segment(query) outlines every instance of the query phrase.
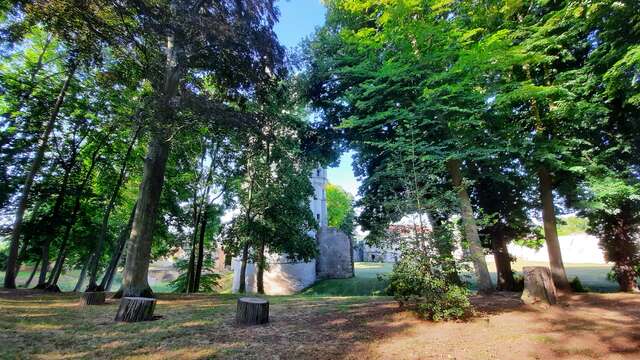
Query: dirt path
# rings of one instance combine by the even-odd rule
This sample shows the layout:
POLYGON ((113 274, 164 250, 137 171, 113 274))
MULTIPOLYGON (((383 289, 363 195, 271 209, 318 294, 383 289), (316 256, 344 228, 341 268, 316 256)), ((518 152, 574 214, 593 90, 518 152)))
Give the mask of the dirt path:
POLYGON ((627 294, 590 294, 565 297, 562 305, 543 311, 521 305, 516 293, 473 298, 479 314, 468 322, 432 323, 419 320, 411 313, 399 309, 396 303, 386 298, 343 298, 271 297, 271 324, 258 327, 239 327, 234 324, 235 298, 231 296, 161 296, 155 313, 163 316, 157 321, 133 324, 113 323, 117 303, 111 300, 108 305, 88 308, 78 308, 76 294, 51 295, 31 292, 0 292, 0 358, 81 359, 122 358, 163 359, 392 359, 640 359, 640 296, 627 294))

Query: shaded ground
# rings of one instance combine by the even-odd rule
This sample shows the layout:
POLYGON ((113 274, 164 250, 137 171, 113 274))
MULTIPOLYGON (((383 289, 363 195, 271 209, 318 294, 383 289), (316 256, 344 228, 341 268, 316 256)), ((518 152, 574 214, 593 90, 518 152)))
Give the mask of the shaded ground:
POLYGON ((258 327, 238 327, 234 325, 235 297, 229 295, 207 296, 161 296, 155 313, 163 318, 152 322, 129 324, 112 322, 117 304, 114 300, 103 306, 81 308, 77 306, 77 294, 45 295, 30 291, 8 292, 0 290, 0 358, 107 358, 196 359, 219 358, 244 359, 564 359, 640 359, 640 296, 627 294, 596 294, 574 295, 563 299, 563 304, 544 311, 521 305, 516 294, 499 294, 488 297, 474 297, 479 314, 468 322, 434 323, 419 320, 411 313, 398 308, 396 303, 385 297, 271 297, 271 324, 258 327))

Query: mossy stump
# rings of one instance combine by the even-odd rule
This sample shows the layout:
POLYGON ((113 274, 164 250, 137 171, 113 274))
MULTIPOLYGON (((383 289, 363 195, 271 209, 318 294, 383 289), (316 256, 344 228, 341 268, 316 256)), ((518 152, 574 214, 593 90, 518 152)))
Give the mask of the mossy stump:
POLYGON ((125 322, 136 322, 153 320, 153 315, 156 303, 156 299, 152 298, 134 297, 124 297, 120 300, 120 304, 114 321, 125 322))
POLYGON ((243 297, 238 299, 237 304, 236 323, 240 325, 257 325, 264 324, 269 322, 269 303, 266 299, 243 297))
POLYGON ((521 298, 524 303, 531 304, 553 305, 557 303, 556 289, 552 278, 551 271, 546 267, 539 266, 537 267, 523 267, 524 283, 524 290, 521 298))
POLYGON ((80 301, 80 305, 82 306, 101 305, 105 303, 105 293, 103 292, 84 292, 81 296, 80 301))

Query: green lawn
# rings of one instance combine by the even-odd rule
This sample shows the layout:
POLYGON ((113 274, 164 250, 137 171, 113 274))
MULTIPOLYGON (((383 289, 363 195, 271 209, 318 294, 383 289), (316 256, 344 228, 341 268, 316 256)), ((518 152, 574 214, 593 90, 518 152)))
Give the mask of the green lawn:
MULTIPOLYGON (((377 275, 391 272, 393 265, 388 263, 355 263, 356 278, 345 279, 323 280, 303 291, 302 295, 321 296, 367 296, 382 295, 387 283, 377 279, 377 275)), ((577 276, 581 281, 583 285, 596 292, 614 292, 618 290, 618 284, 607 280, 607 274, 610 269, 610 265, 592 264, 565 264, 567 274, 570 280, 577 276)), ((513 264, 513 269, 517 272, 521 272, 523 266, 549 266, 542 262, 528 262, 518 261, 513 264)), ((466 273, 462 276, 472 289, 476 289, 476 283, 472 273, 466 273)), ((496 280, 496 273, 494 263, 488 263, 494 283, 496 280)))

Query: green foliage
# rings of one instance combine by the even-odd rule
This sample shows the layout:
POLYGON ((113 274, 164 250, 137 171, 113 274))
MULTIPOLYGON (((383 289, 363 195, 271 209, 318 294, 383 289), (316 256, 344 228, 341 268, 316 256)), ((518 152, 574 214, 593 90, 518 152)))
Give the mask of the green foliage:
POLYGON ((592 291, 587 287, 583 286, 583 285, 579 278, 576 276, 570 281, 570 285, 573 292, 580 293, 584 293, 592 291))
POLYGON ((582 233, 586 233, 588 229, 588 220, 584 218, 575 216, 571 216, 567 217, 561 218, 558 224, 558 236, 564 236, 582 233))
POLYGON ((451 282, 449 273, 446 268, 441 268, 431 260, 415 253, 403 253, 403 257, 394 267, 393 272, 389 275, 387 293, 392 296, 402 304, 406 303, 412 306, 421 317, 436 321, 461 319, 469 316, 472 308, 469 299, 469 292, 465 287, 451 282))
MULTIPOLYGON (((212 293, 217 292, 220 286, 221 278, 222 278, 220 274, 214 272, 214 265, 212 259, 205 259, 202 268, 203 272, 200 279, 200 286, 196 292, 212 293)), ((187 276, 188 260, 180 259, 174 262, 180 273, 177 278, 169 283, 169 287, 171 287, 175 293, 185 293, 187 289, 187 283, 188 281, 187 276)))
POLYGON ((352 236, 354 227, 354 220, 355 214, 353 206, 353 197, 343 189, 336 185, 330 183, 325 187, 327 203, 328 219, 328 226, 339 229, 349 236, 352 236))

